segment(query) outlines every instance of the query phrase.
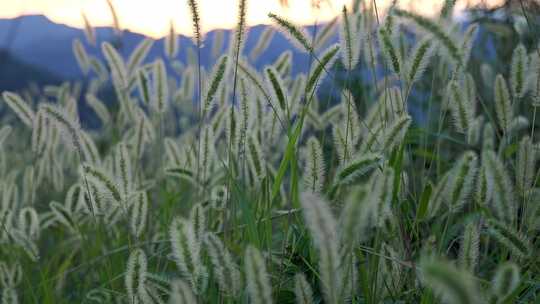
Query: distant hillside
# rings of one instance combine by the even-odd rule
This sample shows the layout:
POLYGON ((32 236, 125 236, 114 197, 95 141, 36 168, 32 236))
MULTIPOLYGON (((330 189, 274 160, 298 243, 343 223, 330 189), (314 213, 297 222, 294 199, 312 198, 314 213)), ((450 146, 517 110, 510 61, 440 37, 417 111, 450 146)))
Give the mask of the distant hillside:
POLYGON ((34 83, 38 85, 53 84, 61 83, 62 78, 45 69, 25 63, 11 55, 9 52, 0 49, 0 90, 19 90, 27 87, 29 84, 34 83))
MULTIPOLYGON (((24 62, 52 72, 64 78, 73 79, 81 78, 82 74, 72 53, 72 41, 77 38, 84 42, 87 49, 90 54, 102 57, 98 48, 86 44, 82 30, 53 22, 44 16, 38 15, 20 16, 15 19, 0 19, 0 45, 4 41, 11 23, 18 19, 20 25, 15 38, 10 48, 11 53, 24 62)), ((256 67, 261 67, 274 61, 284 50, 293 49, 289 42, 280 34, 276 34, 266 52, 254 63, 256 67)), ((126 57, 130 54, 139 42, 146 37, 140 34, 124 31, 121 42, 122 44, 121 53, 126 57)), ((207 34, 204 46, 201 50, 202 64, 209 67, 212 63, 211 53, 215 32, 213 31, 207 34)), ((251 28, 245 46, 245 52, 248 53, 253 49, 266 26, 261 25, 251 28)), ((295 65, 293 73, 307 70, 308 62, 308 56, 299 52, 293 51, 295 65)), ((178 57, 181 61, 186 62, 188 48, 194 46, 190 37, 180 36, 180 51, 178 57)), ((98 27, 96 30, 98 45, 105 41, 113 40, 113 30, 109 27, 98 27)), ((163 38, 156 41, 147 58, 150 61, 164 54, 164 47, 163 38)), ((225 31, 225 44, 227 44, 231 31, 225 31)))

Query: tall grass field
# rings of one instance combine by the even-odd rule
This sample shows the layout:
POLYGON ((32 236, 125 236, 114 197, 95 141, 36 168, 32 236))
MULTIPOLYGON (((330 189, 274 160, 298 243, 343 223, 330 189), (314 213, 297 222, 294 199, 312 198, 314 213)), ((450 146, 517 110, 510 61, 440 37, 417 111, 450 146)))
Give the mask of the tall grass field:
MULTIPOLYGON (((122 46, 112 41, 99 44, 90 20, 86 20, 86 41, 73 40, 73 54, 85 76, 84 84, 74 81, 17 92, 3 91, 0 100, 0 303, 128 303, 132 304, 229 303, 423 303, 538 303, 540 296, 540 224, 539 137, 537 109, 540 105, 540 15, 528 1, 515 1, 505 18, 472 9, 458 13, 451 0, 430 18, 394 4, 382 13, 372 1, 355 1, 331 21, 304 27, 269 11, 267 27, 250 53, 243 49, 250 31, 245 22, 248 0, 232 1, 238 5, 237 25, 230 36, 217 35, 209 46, 201 27, 203 23, 196 0, 188 0, 185 9, 191 11, 194 46, 186 63, 177 58, 182 46, 173 26, 164 41, 164 52, 157 60, 146 60, 154 40, 144 39, 127 58, 120 53, 122 46), (255 65, 275 34, 288 38, 291 48, 264 67, 255 65), (213 48, 211 67, 202 63, 202 48, 213 48), (297 56, 303 57, 307 65, 298 66, 297 56)), ((123 34, 115 21, 117 36, 123 34)))

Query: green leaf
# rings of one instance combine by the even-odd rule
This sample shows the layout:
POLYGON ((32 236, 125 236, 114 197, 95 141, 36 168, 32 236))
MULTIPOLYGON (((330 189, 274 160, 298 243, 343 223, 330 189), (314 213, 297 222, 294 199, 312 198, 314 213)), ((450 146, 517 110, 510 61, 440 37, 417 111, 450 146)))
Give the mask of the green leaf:
POLYGON ((304 119, 303 120, 303 116, 297 123, 297 124, 292 135, 289 139, 285 152, 284 156, 280 164, 272 189, 271 202, 275 202, 274 201, 279 193, 281 185, 289 164, 291 159, 292 159, 295 152, 296 144, 301 133, 302 128, 304 119))
POLYGON ((433 187, 432 187, 431 183, 428 183, 424 188, 420 198, 420 203, 418 208, 417 211, 416 217, 417 221, 421 221, 425 216, 427 212, 430 199, 433 187))

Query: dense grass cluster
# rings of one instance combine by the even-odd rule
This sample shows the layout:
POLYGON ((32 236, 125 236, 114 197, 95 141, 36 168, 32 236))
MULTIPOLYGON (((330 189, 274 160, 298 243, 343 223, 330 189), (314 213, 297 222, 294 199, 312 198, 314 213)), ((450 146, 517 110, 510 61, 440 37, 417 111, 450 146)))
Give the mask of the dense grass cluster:
MULTIPOLYGON (((538 259, 540 219, 536 132, 536 108, 540 103, 540 48, 517 45, 506 71, 482 61, 482 68, 470 66, 470 55, 479 27, 475 22, 463 28, 450 19, 453 1, 447 1, 438 19, 430 19, 392 6, 383 20, 370 6, 344 7, 340 17, 310 32, 275 14, 268 14, 277 29, 310 59, 309 73, 292 74, 293 54, 287 51, 260 72, 252 67, 275 33, 273 27, 265 31, 254 49, 244 57, 246 0, 240 0, 238 24, 225 55, 220 54, 224 36, 215 37, 214 66, 207 72, 201 65, 199 48, 187 65, 176 60, 180 46, 173 25, 165 41, 165 55, 151 63, 145 60, 153 40, 144 40, 126 60, 110 42, 100 46, 106 62, 90 55, 80 41, 73 42, 74 55, 89 79, 83 95, 80 86, 72 82, 23 93, 3 92, 2 103, 12 110, 4 116, 0 134, 0 298, 3 303, 382 303, 530 303, 539 295, 540 264, 538 259), (101 123, 99 128, 83 128, 79 116, 78 95, 101 123), (114 88, 115 100, 107 103, 98 97, 109 85, 114 88), (339 44, 329 43, 339 35, 339 44)), ((196 47, 205 43, 196 1, 190 0, 196 47)), ((86 38, 95 45, 95 33, 86 17, 86 38)))

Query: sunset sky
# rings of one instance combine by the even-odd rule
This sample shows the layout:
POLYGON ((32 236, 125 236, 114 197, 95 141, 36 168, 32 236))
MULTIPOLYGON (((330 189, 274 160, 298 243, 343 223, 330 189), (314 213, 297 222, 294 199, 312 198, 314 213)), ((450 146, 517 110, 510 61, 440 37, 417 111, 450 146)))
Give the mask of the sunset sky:
MULTIPOLYGON (((191 23, 186 0, 113 0, 120 20, 120 24, 122 28, 156 37, 162 37, 166 32, 172 19, 178 32, 187 35, 191 35, 191 23)), ((63 23, 73 26, 82 27, 83 23, 81 12, 85 13, 93 26, 111 25, 111 15, 106 0, 0 0, 0 18, 12 18, 20 15, 31 14, 43 14, 56 22, 63 23)), ((312 23, 315 19, 323 21, 329 19, 338 14, 343 4, 349 4, 351 0, 336 0, 324 1, 320 10, 315 10, 310 7, 311 0, 289 0, 289 8, 284 8, 279 5, 279 0, 249 0, 247 21, 250 25, 264 23, 268 23, 267 12, 274 12, 287 17, 300 24, 312 23)), ((238 0, 198 0, 200 7, 203 30, 208 30, 218 28, 230 28, 234 26, 236 20, 238 0)), ((439 10, 442 0, 401 0, 401 6, 412 8, 418 12, 430 15, 439 10)), ((377 4, 381 10, 388 4, 389 0, 377 0, 377 4)), ((465 1, 459 1, 458 6, 463 6, 465 1)), ((468 0, 472 2, 476 0, 468 0)))

